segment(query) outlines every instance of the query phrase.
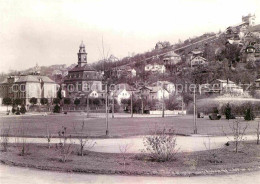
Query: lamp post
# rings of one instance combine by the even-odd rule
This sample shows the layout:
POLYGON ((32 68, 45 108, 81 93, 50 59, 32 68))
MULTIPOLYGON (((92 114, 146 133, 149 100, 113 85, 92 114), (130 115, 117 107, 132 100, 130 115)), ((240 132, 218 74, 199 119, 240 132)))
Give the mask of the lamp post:
POLYGON ((133 90, 131 93, 131 118, 133 118, 133 90))
POLYGON ((165 116, 165 95, 164 90, 165 92, 165 85, 164 87, 165 84, 163 80, 162 87, 162 89, 161 87, 163 96, 162 103, 162 118, 166 117, 165 116))
POLYGON ((105 98, 106 103, 105 101, 106 105, 105 109, 106 113, 106 136, 110 135, 109 134, 108 125, 108 93, 107 84, 106 82, 105 89, 105 96, 106 100, 105 98))
POLYGON ((89 94, 87 94, 87 119, 89 116, 89 94))
POLYGON ((112 118, 114 118, 114 93, 113 91, 112 98, 112 118))
POLYGON ((196 88, 194 88, 194 121, 193 119, 194 123, 193 121, 194 125, 194 134, 197 134, 197 121, 196 123, 197 115, 196 117, 197 112, 195 111, 197 111, 196 106, 196 88))

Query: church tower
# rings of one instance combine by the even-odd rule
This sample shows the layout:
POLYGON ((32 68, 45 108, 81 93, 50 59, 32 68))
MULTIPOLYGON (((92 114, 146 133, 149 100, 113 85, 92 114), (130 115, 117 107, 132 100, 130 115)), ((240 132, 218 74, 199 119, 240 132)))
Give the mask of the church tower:
POLYGON ((80 67, 85 65, 86 63, 87 65, 87 54, 85 50, 85 45, 84 45, 82 40, 80 47, 79 46, 78 59, 78 66, 80 67))

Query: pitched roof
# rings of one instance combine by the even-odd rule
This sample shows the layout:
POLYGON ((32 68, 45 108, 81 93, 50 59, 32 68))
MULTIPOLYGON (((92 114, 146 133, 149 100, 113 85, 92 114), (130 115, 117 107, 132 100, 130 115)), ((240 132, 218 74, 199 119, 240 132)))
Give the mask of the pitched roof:
POLYGON ((199 50, 194 50, 190 52, 192 52, 192 54, 202 54, 203 52, 199 50))
POLYGON ((7 84, 8 82, 6 78, 5 77, 4 81, 0 82, 0 84, 7 84))
POLYGON ((96 71, 93 67, 87 64, 86 64, 82 66, 77 65, 73 68, 69 71, 96 71))
POLYGON ((257 25, 249 27, 249 29, 247 29, 251 32, 260 32, 260 24, 257 25))
POLYGON ((206 61, 206 59, 200 56, 198 56, 194 57, 191 61, 192 61, 196 59, 200 59, 206 61))
MULTIPOLYGON (((223 83, 227 83, 227 80, 218 79, 216 80, 223 83)), ((234 84, 236 84, 232 81, 228 80, 229 83, 234 84)))
POLYGON ((173 51, 169 51, 171 52, 167 52, 164 56, 165 58, 170 57, 181 57, 173 51))
POLYGON ((15 82, 40 82, 41 79, 44 83, 56 83, 48 77, 46 76, 30 75, 23 75, 25 76, 20 76, 18 80, 15 82))

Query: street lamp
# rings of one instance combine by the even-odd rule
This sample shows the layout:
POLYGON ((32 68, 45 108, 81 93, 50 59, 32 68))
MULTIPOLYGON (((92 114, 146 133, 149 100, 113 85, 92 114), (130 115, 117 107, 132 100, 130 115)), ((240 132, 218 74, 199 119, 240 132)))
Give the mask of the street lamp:
POLYGON ((108 93, 107 82, 105 85, 105 96, 106 100, 105 98, 106 104, 106 109, 105 107, 106 115, 106 136, 110 135, 109 134, 108 125, 108 93))
POLYGON ((194 117, 193 121, 194 125, 194 134, 197 134, 197 118, 196 113, 197 115, 196 102, 196 89, 195 87, 193 93, 194 91, 194 117))

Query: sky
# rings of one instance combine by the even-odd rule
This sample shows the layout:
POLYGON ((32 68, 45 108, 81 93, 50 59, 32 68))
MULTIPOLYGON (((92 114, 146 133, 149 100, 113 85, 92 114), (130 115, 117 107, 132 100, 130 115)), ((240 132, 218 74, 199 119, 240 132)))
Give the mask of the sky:
POLYGON ((230 26, 241 22, 241 18, 249 13, 256 15, 256 22, 260 24, 260 0, 158 0, 156 1, 150 0, 64 0, 0 0, 0 72, 7 72, 11 70, 23 70, 37 65, 46 66, 57 64, 65 64, 70 65, 77 62, 77 53, 82 40, 86 46, 86 50, 88 53, 88 62, 92 63, 102 58, 102 44, 106 55, 112 54, 119 58, 147 51, 152 49, 158 41, 169 41, 173 44, 178 42, 179 39, 183 40, 209 32, 217 32, 230 26))

